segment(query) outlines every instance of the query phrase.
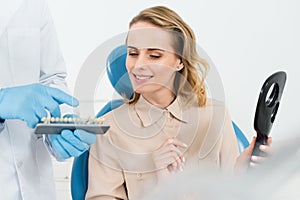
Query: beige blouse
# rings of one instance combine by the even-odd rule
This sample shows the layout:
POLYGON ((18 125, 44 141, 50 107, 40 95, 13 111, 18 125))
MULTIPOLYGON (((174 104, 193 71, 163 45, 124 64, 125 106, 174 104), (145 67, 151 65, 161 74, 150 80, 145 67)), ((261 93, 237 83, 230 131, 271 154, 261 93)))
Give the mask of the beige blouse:
POLYGON ((98 136, 96 144, 91 145, 89 161, 89 184, 86 199, 140 199, 151 192, 157 184, 157 178, 155 166, 151 156, 153 151, 157 150, 169 137, 175 137, 189 146, 183 151, 185 160, 184 170, 193 169, 197 168, 199 170, 215 169, 228 173, 232 172, 236 159, 239 154, 237 141, 230 118, 223 103, 209 99, 205 107, 191 106, 185 106, 183 97, 178 96, 171 105, 164 109, 154 106, 148 102, 141 96, 137 103, 133 105, 125 104, 109 113, 104 116, 105 122, 111 126, 106 134, 98 136))

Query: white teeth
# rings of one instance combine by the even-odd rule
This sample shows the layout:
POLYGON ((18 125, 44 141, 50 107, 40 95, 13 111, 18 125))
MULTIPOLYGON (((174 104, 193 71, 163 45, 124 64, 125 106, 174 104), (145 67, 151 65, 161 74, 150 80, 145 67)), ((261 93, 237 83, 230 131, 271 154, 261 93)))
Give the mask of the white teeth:
POLYGON ((143 80, 151 78, 151 76, 140 76, 136 75, 135 77, 140 80, 143 80))

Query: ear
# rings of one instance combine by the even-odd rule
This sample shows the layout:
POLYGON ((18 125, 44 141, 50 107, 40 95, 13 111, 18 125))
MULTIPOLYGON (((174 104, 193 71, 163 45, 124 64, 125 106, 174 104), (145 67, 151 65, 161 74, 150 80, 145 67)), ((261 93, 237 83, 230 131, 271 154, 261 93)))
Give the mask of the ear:
POLYGON ((183 62, 181 62, 177 65, 176 70, 176 71, 180 71, 184 66, 183 62))

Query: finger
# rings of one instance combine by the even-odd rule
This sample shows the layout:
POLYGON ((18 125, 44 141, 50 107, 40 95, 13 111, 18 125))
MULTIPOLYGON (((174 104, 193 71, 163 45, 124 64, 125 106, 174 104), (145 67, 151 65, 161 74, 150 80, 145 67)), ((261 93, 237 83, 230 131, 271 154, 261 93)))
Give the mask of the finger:
POLYGON ((79 151, 83 151, 87 150, 86 145, 84 145, 84 142, 83 142, 76 136, 75 135, 72 131, 68 130, 64 130, 61 132, 61 136, 65 141, 66 142, 71 145, 75 148, 79 150, 79 151))
POLYGON ((84 150, 80 150, 76 147, 73 146, 73 144, 71 144, 62 137, 60 137, 58 136, 56 141, 58 141, 58 142, 63 149, 71 156, 77 157, 78 156, 82 154, 86 149, 83 146, 84 150))
POLYGON ((77 129, 74 131, 74 135, 78 137, 79 139, 85 143, 89 144, 89 145, 93 144, 96 140, 96 135, 92 133, 84 131, 84 130, 77 129))
POLYGON ((61 117, 61 113, 60 111, 59 104, 53 100, 50 99, 50 100, 45 101, 46 105, 45 103, 45 108, 49 111, 52 117, 61 117))
POLYGON ((160 170, 163 169, 169 169, 170 172, 172 167, 171 164, 174 162, 172 157, 171 159, 170 157, 166 159, 158 159, 154 161, 155 163, 156 169, 160 170))
POLYGON ((272 137, 268 137, 267 141, 267 145, 270 146, 272 142, 272 137))
POLYGON ((170 164, 175 161, 175 160, 172 155, 169 154, 171 153, 166 153, 168 154, 163 154, 154 156, 154 160, 156 164, 157 163, 160 166, 166 167, 167 166, 170 164))
POLYGON ((159 148, 159 153, 162 154, 169 152, 176 152, 180 158, 181 157, 183 156, 183 155, 181 151, 175 146, 172 144, 170 144, 166 146, 160 149, 159 148))
POLYGON ((53 141, 57 139, 56 138, 60 135, 58 134, 47 134, 49 135, 45 135, 49 138, 49 140, 51 143, 51 145, 53 141))
POLYGON ((169 148, 166 148, 171 152, 177 153, 176 154, 178 159, 181 159, 179 158, 183 157, 183 153, 176 147, 172 145, 170 145, 169 148))
POLYGON ((183 155, 181 158, 183 165, 185 162, 185 157, 183 155))
POLYGON ((36 113, 36 117, 39 119, 39 123, 43 117, 47 117, 47 113, 44 108, 37 108, 35 112, 36 113))
POLYGON ((250 162, 249 167, 252 168, 257 168, 258 166, 259 165, 253 162, 250 162))
POLYGON ((54 139, 51 143, 52 148, 54 149, 57 154, 59 154, 59 156, 65 159, 69 158, 70 157, 72 156, 63 148, 59 142, 55 139, 55 141, 54 139))
POLYGON ((31 115, 25 119, 22 119, 28 124, 26 125, 30 128, 35 128, 36 124, 39 123, 39 118, 38 117, 34 115, 31 115))
POLYGON ((178 165, 177 161, 173 162, 171 164, 172 167, 171 168, 172 171, 177 171, 178 165))
POLYGON ((183 171, 183 167, 182 167, 184 164, 182 160, 182 158, 178 157, 176 160, 176 162, 172 163, 174 167, 174 170, 177 171, 183 171))
POLYGON ((251 156, 251 162, 258 163, 262 163, 267 159, 265 157, 257 156, 251 156))
POLYGON ((172 144, 169 144, 169 145, 160 149, 154 152, 152 156, 156 165, 159 169, 166 168, 166 167, 174 162, 178 162, 177 161, 181 163, 182 161, 183 155, 179 149, 172 144))
POLYGON ((173 174, 174 170, 172 165, 168 165, 166 169, 168 170, 168 174, 173 174))
POLYGON ((251 156, 252 153, 254 149, 256 140, 256 136, 255 138, 254 136, 251 142, 248 147, 244 150, 242 154, 246 154, 247 156, 251 156))
POLYGON ((178 169, 181 171, 183 171, 183 167, 185 162, 185 160, 184 156, 182 156, 178 159, 180 160, 177 160, 178 164, 179 164, 178 169))
POLYGON ((267 145, 260 145, 259 148, 259 150, 263 152, 268 155, 269 154, 271 153, 271 147, 267 145))
POLYGON ((181 171, 183 171, 183 167, 182 166, 184 165, 180 157, 176 158, 176 161, 172 163, 172 168, 174 172, 181 171))
POLYGON ((187 148, 187 145, 181 141, 176 138, 170 138, 167 140, 167 144, 172 144, 176 146, 177 147, 187 148))
POLYGON ((179 171, 183 172, 181 171, 183 171, 184 163, 181 163, 179 166, 179 171))
POLYGON ((75 107, 79 105, 79 101, 75 98, 64 92, 56 88, 47 87, 47 91, 50 96, 52 96, 52 97, 58 104, 62 104, 65 103, 71 106, 75 106, 75 107))
MULTIPOLYGON (((161 151, 155 154, 156 159, 160 158, 161 159, 165 159, 169 157, 167 156, 172 156, 174 157, 174 161, 179 160, 181 161, 181 159, 183 156, 179 150, 179 152, 170 150, 170 148, 166 149, 164 149, 161 151)), ((176 148, 175 146, 174 148, 176 148)), ((169 162, 168 164, 170 164, 169 162)))
POLYGON ((169 138, 159 147, 162 148, 168 146, 170 144, 172 144, 173 138, 169 138))
POLYGON ((179 171, 177 170, 182 171, 183 171, 183 166, 184 164, 181 159, 178 159, 176 163, 177 163, 177 169, 175 170, 179 171))
POLYGON ((255 135, 252 139, 252 140, 249 146, 252 150, 253 148, 254 150, 256 139, 255 135))
POLYGON ((172 156, 174 155, 171 155, 175 153, 168 152, 170 153, 155 156, 154 159, 155 164, 158 169, 162 169, 166 168, 171 164, 177 160, 172 156))
POLYGON ((181 161, 178 155, 176 154, 178 153, 172 152, 167 152, 169 153, 162 154, 160 157, 161 160, 164 160, 163 164, 164 163, 167 165, 169 165, 173 163, 178 161, 181 162, 181 161))

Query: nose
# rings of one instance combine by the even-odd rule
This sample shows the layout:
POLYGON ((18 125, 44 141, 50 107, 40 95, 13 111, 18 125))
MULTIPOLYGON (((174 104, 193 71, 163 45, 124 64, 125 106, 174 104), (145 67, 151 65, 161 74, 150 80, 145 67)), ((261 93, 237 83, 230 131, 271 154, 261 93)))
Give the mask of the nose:
POLYGON ((147 56, 143 50, 141 50, 137 55, 133 57, 127 56, 126 64, 127 70, 131 71, 131 70, 135 69, 133 70, 141 70, 145 69, 145 67, 147 64, 147 56))
POLYGON ((146 63, 145 61, 145 57, 142 53, 140 54, 139 54, 134 65, 134 68, 139 68, 143 69, 146 63))

